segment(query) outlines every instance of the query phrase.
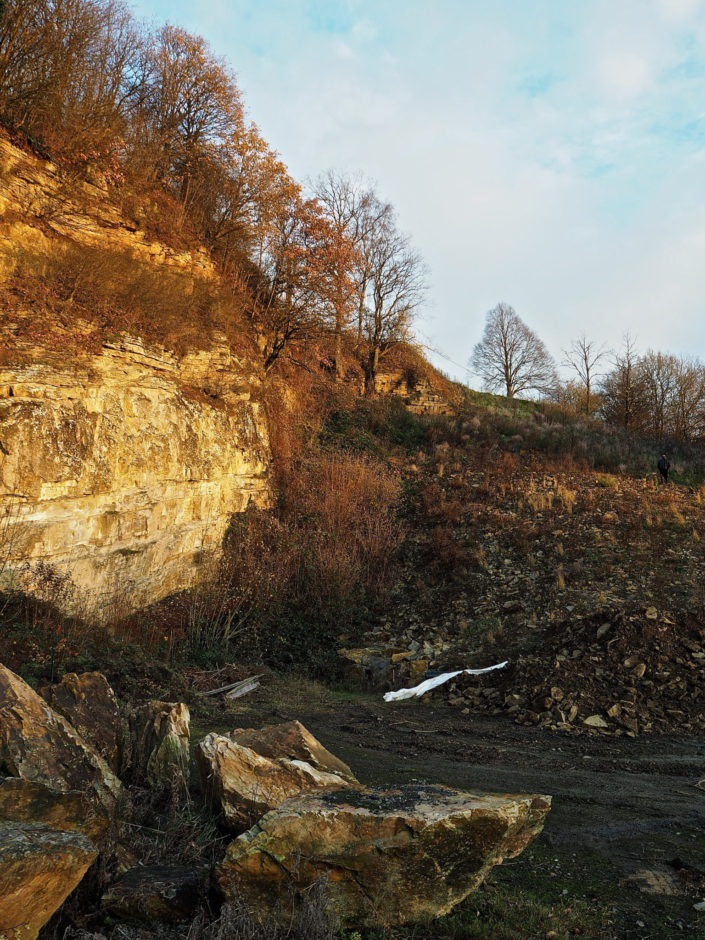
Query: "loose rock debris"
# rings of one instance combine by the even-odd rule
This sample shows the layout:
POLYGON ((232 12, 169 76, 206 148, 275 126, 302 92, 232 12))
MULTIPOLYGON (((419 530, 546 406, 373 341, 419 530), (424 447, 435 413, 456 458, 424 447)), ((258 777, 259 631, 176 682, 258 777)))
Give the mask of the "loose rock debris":
MULTIPOLYGON (((470 674, 456 668, 440 688, 417 686, 418 694, 444 700, 470 714, 508 715, 517 723, 576 733, 627 735, 666 731, 693 732, 705 730, 705 628, 695 612, 672 616, 667 612, 643 608, 604 608, 591 615, 555 621, 536 629, 535 645, 502 669, 470 674)), ((401 641, 388 637, 386 643, 354 650, 341 650, 340 654, 373 679, 381 674, 401 684, 418 673, 415 664, 428 668, 422 647, 404 649, 401 641)), ((432 637, 439 661, 451 664, 466 653, 454 646, 452 637, 432 637)))

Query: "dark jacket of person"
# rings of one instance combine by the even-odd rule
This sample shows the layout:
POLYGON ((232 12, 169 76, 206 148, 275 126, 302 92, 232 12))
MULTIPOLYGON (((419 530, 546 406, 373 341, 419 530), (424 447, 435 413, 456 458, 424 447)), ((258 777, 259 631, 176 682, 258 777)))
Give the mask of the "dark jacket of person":
POLYGON ((659 460, 657 466, 658 470, 662 473, 667 473, 670 468, 670 463, 666 457, 662 456, 659 460))

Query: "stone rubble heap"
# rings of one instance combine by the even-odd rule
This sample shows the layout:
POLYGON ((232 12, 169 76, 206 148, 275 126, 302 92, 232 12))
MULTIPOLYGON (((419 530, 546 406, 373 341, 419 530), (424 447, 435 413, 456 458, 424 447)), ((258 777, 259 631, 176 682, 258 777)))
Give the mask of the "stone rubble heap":
MULTIPOLYGON (((685 615, 676 623, 667 612, 648 607, 635 610, 611 609, 600 611, 589 617, 552 622, 543 632, 537 626, 534 645, 512 658, 509 668, 480 677, 462 675, 428 695, 435 700, 444 700, 468 714, 506 715, 521 724, 540 725, 552 730, 634 736, 651 732, 699 732, 705 729, 705 629, 697 615, 685 615)), ((457 637, 437 635, 424 639, 409 639, 409 632, 396 639, 390 631, 371 637, 371 645, 357 649, 343 648, 339 653, 360 676, 378 688, 400 688, 420 683, 429 671, 446 671, 480 664, 457 637)))

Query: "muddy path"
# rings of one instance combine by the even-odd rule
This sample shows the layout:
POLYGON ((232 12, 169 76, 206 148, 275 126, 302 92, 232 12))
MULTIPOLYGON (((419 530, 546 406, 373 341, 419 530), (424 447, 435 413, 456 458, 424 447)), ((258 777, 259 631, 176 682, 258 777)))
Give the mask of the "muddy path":
POLYGON ((362 782, 379 785, 416 779, 470 790, 549 793, 554 802, 543 834, 532 849, 512 863, 497 868, 495 878, 509 878, 519 887, 560 904, 573 896, 592 901, 605 909, 605 937, 705 937, 705 914, 693 909, 705 896, 705 737, 643 735, 633 739, 593 735, 575 736, 520 726, 505 718, 466 716, 449 706, 412 703, 386 705, 379 696, 331 697, 313 703, 302 696, 269 698, 265 689, 256 701, 243 705, 239 718, 260 724, 297 718, 352 767, 362 782))

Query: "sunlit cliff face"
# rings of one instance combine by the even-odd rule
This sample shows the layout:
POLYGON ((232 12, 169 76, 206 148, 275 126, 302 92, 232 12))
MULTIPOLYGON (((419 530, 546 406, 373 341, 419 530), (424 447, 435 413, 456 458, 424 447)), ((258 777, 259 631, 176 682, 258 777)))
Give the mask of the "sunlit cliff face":
MULTIPOLYGON (((40 313, 20 300, 0 319, 0 585, 23 585, 42 594, 35 567, 41 561, 70 576, 76 588, 71 604, 106 609, 142 605, 197 582, 211 553, 217 552, 232 514, 268 502, 269 439, 263 408, 259 402, 260 368, 254 355, 234 354, 222 335, 203 336, 198 349, 179 355, 126 336, 110 336, 88 349, 80 342, 82 322, 40 313)), ((13 253, 23 242, 48 245, 59 234, 81 232, 80 209, 62 210, 48 226, 21 205, 34 197, 45 207, 55 197, 53 180, 32 159, 16 153, 3 141, 2 157, 7 175, 0 204, 0 269, 7 278, 12 272, 13 253)), ((114 251, 117 244, 151 258, 154 265, 182 263, 167 257, 128 230, 91 216, 84 227, 93 246, 99 245, 102 231, 114 251)))

